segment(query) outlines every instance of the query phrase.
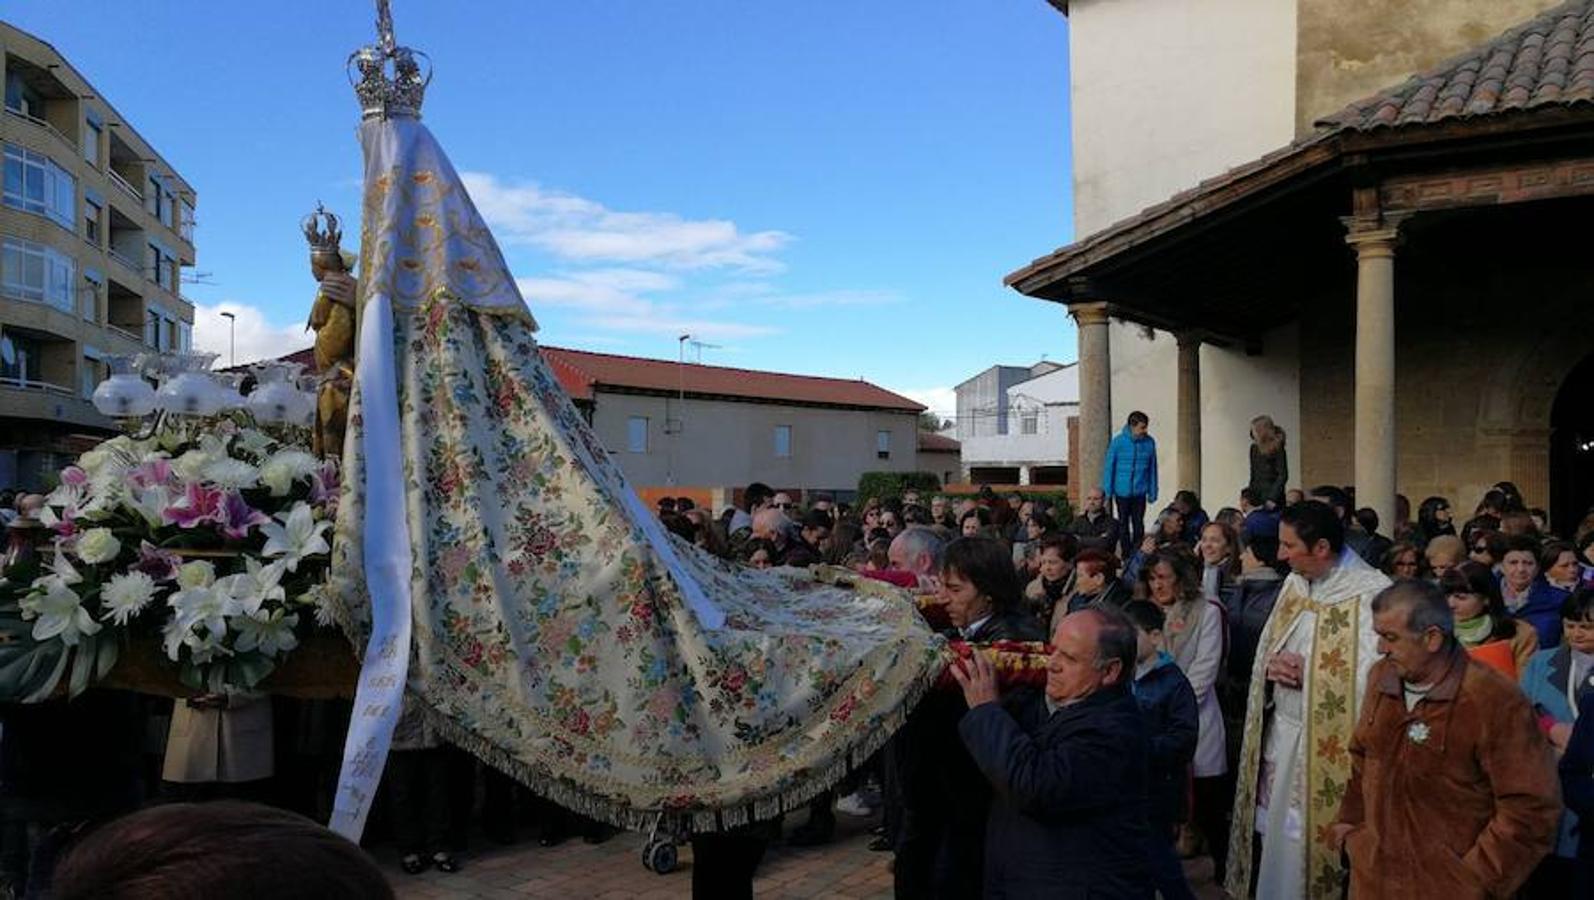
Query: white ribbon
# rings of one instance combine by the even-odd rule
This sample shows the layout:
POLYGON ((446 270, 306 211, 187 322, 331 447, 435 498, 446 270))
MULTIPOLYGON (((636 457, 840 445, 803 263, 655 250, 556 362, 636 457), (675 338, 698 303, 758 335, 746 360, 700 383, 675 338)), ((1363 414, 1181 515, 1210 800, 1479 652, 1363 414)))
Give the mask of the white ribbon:
POLYGON ((365 304, 356 372, 363 419, 360 434, 364 464, 365 513, 361 528, 365 578, 371 604, 372 631, 365 651, 329 828, 352 841, 359 842, 385 764, 402 703, 409 661, 412 628, 411 597, 412 550, 407 525, 395 362, 393 314, 388 296, 375 296, 365 304))

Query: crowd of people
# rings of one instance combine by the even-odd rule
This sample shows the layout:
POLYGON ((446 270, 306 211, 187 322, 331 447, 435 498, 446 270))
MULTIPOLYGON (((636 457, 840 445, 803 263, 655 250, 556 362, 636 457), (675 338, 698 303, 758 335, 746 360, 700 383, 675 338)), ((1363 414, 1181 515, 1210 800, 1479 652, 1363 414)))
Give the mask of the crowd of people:
MULTIPOLYGON (((1284 434, 1267 416, 1253 422, 1250 478, 1229 505, 1209 513, 1195 492, 1182 490, 1146 524, 1159 490, 1149 417, 1135 412, 1112 442, 1101 479, 1082 486, 1079 509, 1041 495, 912 491, 850 503, 751 484, 719 516, 681 496, 657 503, 665 529, 708 553, 755 568, 836 565, 915 593, 930 625, 957 642, 1023 641, 1047 654, 1044 687, 1003 683, 984 653, 952 666, 955 689, 932 690, 878 755, 811 803, 805 822, 784 832, 780 821, 694 838, 693 890, 700 896, 750 896, 752 876, 769 840, 812 846, 833 840, 838 815, 884 815, 869 849, 891 854, 897 897, 1053 896, 1194 897, 1182 860, 1210 856, 1214 879, 1238 897, 1415 896, 1594 897, 1594 834, 1585 841, 1577 817, 1594 814, 1594 718, 1577 716, 1594 689, 1594 513, 1562 539, 1509 482, 1496 485, 1464 516, 1444 496, 1397 503, 1395 521, 1385 524, 1344 485, 1290 490, 1284 434)), ((137 835, 198 842, 262 815, 261 852, 325 857, 328 878, 366 885, 372 876, 309 822, 326 819, 348 705, 227 693, 173 702, 96 689, 74 703, 7 709, 0 741, 0 870, 16 893, 41 894, 63 827, 136 809, 155 797, 183 814, 144 810, 137 835), (270 803, 306 817, 275 819, 262 807, 210 800, 270 803), (198 808, 216 818, 208 835, 192 835, 198 808)), ((405 871, 458 871, 477 797, 486 835, 505 843, 530 822, 546 846, 573 834, 601 842, 611 831, 534 797, 430 734, 422 716, 402 716, 373 833, 397 843, 405 871)), ((89 896, 127 862, 93 836, 54 869, 62 896, 89 896)))
POLYGON ((816 494, 802 504, 760 483, 747 487, 740 506, 717 520, 667 499, 659 514, 681 538, 752 566, 835 564, 919 592, 927 617, 954 641, 1043 640, 1050 645, 1045 690, 1003 689, 983 655, 953 667, 962 693, 929 696, 878 759, 816 803, 789 843, 823 843, 833 834, 836 813, 886 813, 871 849, 892 853, 897 896, 1160 896, 1193 897, 1181 859, 1209 855, 1216 881, 1238 897, 1387 896, 1570 897, 1594 891, 1594 836, 1582 847, 1576 817, 1594 812, 1594 720, 1576 716, 1594 681, 1594 513, 1563 538, 1505 481, 1488 490, 1468 515, 1456 515, 1449 498, 1398 499, 1395 522, 1384 523, 1344 485, 1290 490, 1284 433, 1267 416, 1254 420, 1250 479, 1227 505, 1210 514, 1195 493, 1183 489, 1141 530, 1158 494, 1155 445, 1146 415, 1135 412, 1111 444, 1101 482, 1086 484, 1078 513, 1036 496, 905 492, 850 506, 816 494))

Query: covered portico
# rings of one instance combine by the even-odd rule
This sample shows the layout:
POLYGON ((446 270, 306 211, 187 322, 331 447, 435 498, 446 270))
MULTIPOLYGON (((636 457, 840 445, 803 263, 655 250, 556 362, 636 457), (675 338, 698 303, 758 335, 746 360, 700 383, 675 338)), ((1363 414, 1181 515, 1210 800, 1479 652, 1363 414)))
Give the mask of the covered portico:
POLYGON ((1556 399, 1594 382, 1584 361, 1594 349, 1594 276, 1587 236, 1594 210, 1594 58, 1577 50, 1594 42, 1594 17, 1561 6, 1433 72, 1418 76, 1323 120, 1311 135, 1042 258, 1007 277, 1006 283, 1030 297, 1066 304, 1078 325, 1080 366, 1079 456, 1083 473, 1098 473, 1112 429, 1110 319, 1121 319, 1173 334, 1177 341, 1177 486, 1199 489, 1203 445, 1201 345, 1210 344, 1251 356, 1293 352, 1299 377, 1300 432, 1292 437, 1292 484, 1355 484, 1358 505, 1373 507, 1385 524, 1394 521, 1395 496, 1445 495, 1466 508, 1494 481, 1514 480, 1530 502, 1550 506, 1557 528, 1569 531, 1594 499, 1590 404, 1556 399), (1270 348, 1263 336, 1291 322, 1298 328, 1299 348, 1270 348))

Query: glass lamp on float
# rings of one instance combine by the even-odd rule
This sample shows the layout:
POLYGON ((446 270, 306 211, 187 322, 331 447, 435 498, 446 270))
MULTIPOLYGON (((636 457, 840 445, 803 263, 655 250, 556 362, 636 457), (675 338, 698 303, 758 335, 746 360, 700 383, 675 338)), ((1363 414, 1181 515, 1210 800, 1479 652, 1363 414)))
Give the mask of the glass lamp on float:
POLYGON ((144 372, 149 360, 146 354, 123 354, 104 357, 111 375, 97 386, 92 396, 92 403, 100 413, 116 420, 127 434, 136 436, 144 427, 144 421, 157 407, 156 389, 144 378, 144 372))

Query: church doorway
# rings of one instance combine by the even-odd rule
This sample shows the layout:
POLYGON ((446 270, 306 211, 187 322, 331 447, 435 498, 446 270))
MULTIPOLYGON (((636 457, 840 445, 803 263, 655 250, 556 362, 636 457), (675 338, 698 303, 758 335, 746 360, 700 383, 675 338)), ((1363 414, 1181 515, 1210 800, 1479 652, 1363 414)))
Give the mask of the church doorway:
POLYGON ((1556 396, 1551 414, 1550 482, 1551 486, 1551 525, 1555 532, 1570 539, 1585 515, 1594 507, 1594 355, 1590 355, 1575 366, 1563 382, 1556 396))

